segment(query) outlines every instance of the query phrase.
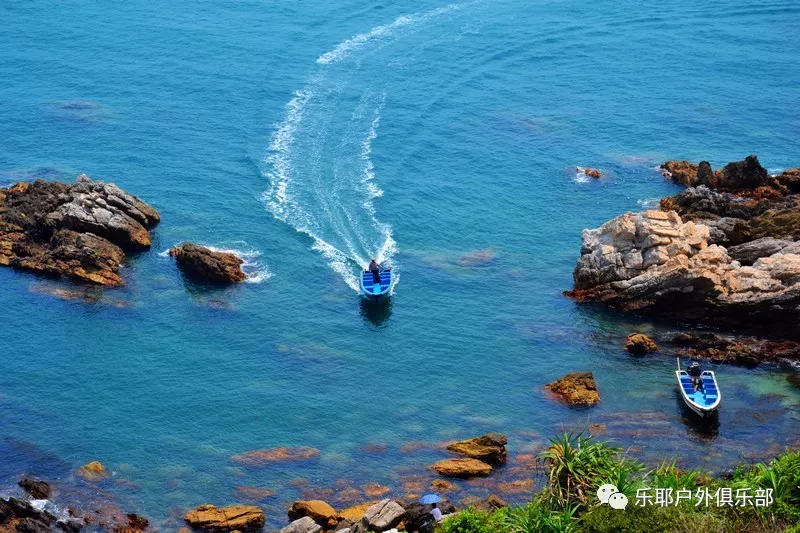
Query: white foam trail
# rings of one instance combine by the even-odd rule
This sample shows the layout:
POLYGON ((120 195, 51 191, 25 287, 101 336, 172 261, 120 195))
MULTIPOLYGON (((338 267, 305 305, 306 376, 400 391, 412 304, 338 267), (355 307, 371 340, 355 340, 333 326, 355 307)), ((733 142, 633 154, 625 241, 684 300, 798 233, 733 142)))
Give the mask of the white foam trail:
POLYGON ((323 54, 317 59, 317 63, 325 65, 342 61, 371 41, 390 37, 399 29, 411 26, 448 12, 462 8, 466 4, 450 4, 445 6, 428 11, 409 15, 405 15, 398 17, 391 23, 375 27, 368 32, 357 35, 340 43, 332 50, 323 54))

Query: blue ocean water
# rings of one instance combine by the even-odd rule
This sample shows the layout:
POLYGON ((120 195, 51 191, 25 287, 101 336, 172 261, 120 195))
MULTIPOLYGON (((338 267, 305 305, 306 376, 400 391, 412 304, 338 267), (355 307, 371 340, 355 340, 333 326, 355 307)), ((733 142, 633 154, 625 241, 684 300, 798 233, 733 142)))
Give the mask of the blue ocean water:
MULTIPOLYGON (((675 456, 688 465, 721 469, 748 455, 773 452, 798 439, 798 393, 777 369, 718 368, 724 399, 718 428, 704 433, 687 421, 674 394, 672 357, 630 358, 621 348, 629 331, 660 332, 670 327, 575 304, 564 297, 580 247, 580 231, 678 190, 653 168, 668 158, 707 159, 717 166, 755 152, 770 170, 798 165, 800 70, 798 63, 800 8, 795 2, 520 1, 298 2, 244 1, 11 2, 0 4, 0 185, 37 178, 73 180, 80 173, 116 183, 155 206, 162 214, 151 251, 128 259, 125 289, 93 291, 1 268, 0 481, 8 488, 23 469, 72 484, 76 466, 99 459, 116 473, 101 489, 170 530, 186 507, 236 502, 236 486, 258 486, 278 492, 264 503, 271 524, 283 523, 286 504, 300 495, 376 481, 402 498, 442 451, 421 445, 498 430, 510 435, 511 457, 538 450, 555 431, 600 422, 621 446, 634 446, 643 457, 675 456), (245 253, 254 282, 227 289, 208 289, 185 282, 163 251, 184 239, 245 253), (540 390, 544 384, 572 370, 593 370, 604 401, 593 410, 570 410, 553 402, 540 390), (395 265, 400 279, 389 305, 367 307, 354 291, 357 269, 373 254, 395 265), (318 447, 319 460, 252 470, 231 462, 233 454, 281 445, 318 447), (599 167, 607 176, 597 182, 580 178, 574 167, 599 167), (387 446, 383 455, 364 452, 367 443, 387 446), (66 291, 78 291, 85 299, 64 298, 66 291)), ((463 483, 463 495, 497 491, 491 482, 463 483)))

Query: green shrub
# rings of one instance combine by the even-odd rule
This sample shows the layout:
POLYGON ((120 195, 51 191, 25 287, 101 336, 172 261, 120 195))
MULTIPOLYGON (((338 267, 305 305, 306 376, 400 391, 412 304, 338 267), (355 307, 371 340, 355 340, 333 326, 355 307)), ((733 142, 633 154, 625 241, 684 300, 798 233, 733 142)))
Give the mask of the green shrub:
POLYGON ((439 529, 442 533, 497 533, 500 529, 500 524, 505 516, 498 512, 494 513, 490 513, 470 508, 469 508, 451 517, 446 519, 441 525, 439 529))

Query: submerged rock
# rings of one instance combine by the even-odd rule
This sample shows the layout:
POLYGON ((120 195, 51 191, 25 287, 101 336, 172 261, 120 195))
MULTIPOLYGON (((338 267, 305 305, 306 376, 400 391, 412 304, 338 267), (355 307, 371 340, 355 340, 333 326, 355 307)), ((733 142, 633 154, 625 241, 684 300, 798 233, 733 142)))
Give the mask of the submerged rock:
POLYGON ((241 283, 247 276, 240 266, 245 262, 234 253, 213 251, 208 248, 188 242, 169 250, 170 256, 175 257, 180 268, 189 277, 199 281, 220 284, 241 283))
POLYGON ((273 462, 293 462, 306 461, 318 458, 321 452, 318 449, 310 447, 286 447, 282 446, 263 450, 256 450, 232 456, 232 460, 237 463, 247 466, 256 467, 264 467, 273 462))
POLYGON ((151 241, 149 229, 159 222, 159 215, 153 208, 114 185, 93 181, 82 174, 73 185, 39 180, 32 183, 19 183, 9 188, 0 189, 0 264, 56 276, 63 276, 98 285, 115 286, 123 285, 119 270, 126 257, 123 250, 143 250, 149 248, 151 241))
POLYGON ((484 477, 492 474, 492 467, 488 464, 480 460, 469 458, 460 458, 458 459, 447 459, 441 460, 432 465, 432 468, 437 471, 440 475, 447 477, 460 478, 466 479, 476 477, 484 477))
POLYGON ((505 446, 508 441, 506 436, 498 433, 490 433, 485 435, 471 439, 457 442, 448 445, 447 450, 456 453, 494 465, 505 463, 507 455, 505 446))
POLYGON ((742 337, 727 336, 709 332, 696 331, 680 333, 668 338, 668 342, 683 352, 684 356, 693 358, 706 359, 716 363, 730 363, 748 366, 755 366, 763 362, 780 363, 787 363, 800 361, 800 342, 788 340, 779 341, 742 337))
POLYGON ((592 372, 573 372, 561 378, 546 385, 545 388, 554 394, 555 396, 569 405, 578 406, 589 406, 594 405, 600 402, 600 397, 592 372))
POLYGON ((220 508, 210 505, 203 505, 184 515, 184 521, 194 529, 205 531, 216 531, 220 532, 233 531, 257 531, 265 526, 265 514, 259 507, 248 505, 236 505, 220 508))
POLYGON ((638 333, 634 333, 627 336, 625 348, 628 352, 636 354, 642 354, 657 351, 658 347, 652 339, 646 335, 638 333))

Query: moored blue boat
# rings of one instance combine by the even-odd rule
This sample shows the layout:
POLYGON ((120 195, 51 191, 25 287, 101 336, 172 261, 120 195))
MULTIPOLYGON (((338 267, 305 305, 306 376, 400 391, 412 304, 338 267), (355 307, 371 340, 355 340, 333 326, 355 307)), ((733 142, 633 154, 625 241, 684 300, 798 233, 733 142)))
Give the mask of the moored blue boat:
POLYGON ((702 371, 699 377, 700 386, 695 390, 692 378, 687 371, 682 370, 678 358, 678 368, 675 372, 678 382, 678 386, 682 397, 687 406, 694 412, 703 417, 710 417, 717 409, 721 401, 721 394, 719 390, 715 374, 713 371, 702 371))
POLYGON ((394 281, 394 275, 393 271, 390 267, 389 269, 384 269, 379 272, 379 280, 376 280, 372 272, 368 271, 363 271, 361 275, 360 284, 361 293, 366 297, 375 300, 386 297, 390 294, 394 281))

